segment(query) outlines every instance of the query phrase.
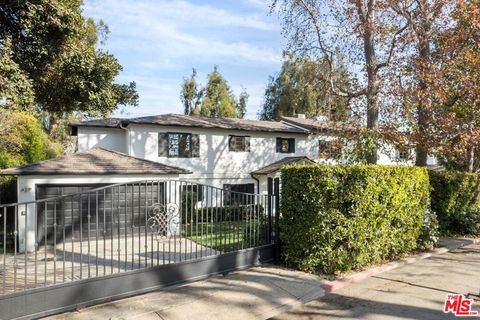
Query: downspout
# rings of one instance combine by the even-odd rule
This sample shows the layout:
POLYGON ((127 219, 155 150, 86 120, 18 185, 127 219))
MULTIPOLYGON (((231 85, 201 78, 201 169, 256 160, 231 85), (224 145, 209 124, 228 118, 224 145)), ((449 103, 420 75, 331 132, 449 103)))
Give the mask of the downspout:
POLYGON ((255 177, 253 173, 250 173, 250 174, 253 180, 254 179, 257 183, 257 193, 260 194, 260 183, 259 179, 255 177))
MULTIPOLYGON (((126 131, 126 141, 125 139, 126 146, 126 150, 128 155, 131 155, 130 145, 130 141, 129 130, 126 126, 125 127, 123 121, 120 121, 119 126, 119 128, 126 131)), ((126 125, 128 126, 128 122, 126 125)))

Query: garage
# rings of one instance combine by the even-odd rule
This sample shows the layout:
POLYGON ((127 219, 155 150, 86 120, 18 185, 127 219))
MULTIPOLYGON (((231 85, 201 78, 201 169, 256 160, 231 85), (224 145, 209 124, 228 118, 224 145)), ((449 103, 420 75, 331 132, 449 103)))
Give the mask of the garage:
POLYGON ((96 238, 100 234, 108 237, 130 235, 140 228, 144 229, 146 218, 146 211, 145 204, 154 204, 159 203, 164 204, 165 198, 165 183, 157 181, 153 183, 134 185, 124 185, 116 187, 110 187, 106 184, 64 185, 36 185, 36 200, 62 197, 57 201, 53 201, 41 206, 37 207, 37 242, 45 243, 45 234, 47 234, 47 243, 54 243, 54 237, 57 242, 62 241, 64 237, 71 240, 71 235, 78 239, 96 238), (65 197, 60 196, 72 195, 65 197))
MULTIPOLYGON (((0 172, 4 175, 16 175, 18 180, 18 202, 30 202, 25 208, 27 219, 22 209, 18 216, 18 231, 20 240, 27 231, 27 251, 33 250, 36 243, 54 243, 69 239, 91 239, 101 237, 112 237, 127 236, 141 229, 145 229, 147 209, 156 204, 164 204, 166 197, 166 181, 179 179, 181 176, 192 173, 180 168, 138 158, 114 151, 98 148, 21 167, 8 169, 0 172), (41 199, 53 199, 46 202, 39 202, 38 206, 33 202, 41 199)), ((24 244, 20 243, 20 252, 24 244)))

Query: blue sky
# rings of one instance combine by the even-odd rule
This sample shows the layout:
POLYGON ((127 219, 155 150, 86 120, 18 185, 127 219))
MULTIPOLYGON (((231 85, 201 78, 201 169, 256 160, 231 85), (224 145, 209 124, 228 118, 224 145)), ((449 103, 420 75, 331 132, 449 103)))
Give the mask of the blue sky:
POLYGON ((140 99, 140 107, 127 109, 127 116, 131 117, 167 113, 183 113, 179 94, 183 77, 191 74, 192 66, 198 70, 198 80, 204 84, 208 73, 217 65, 237 96, 244 86, 250 95, 246 118, 255 118, 263 100, 263 96, 268 77, 279 71, 282 60, 282 52, 285 42, 281 34, 281 27, 277 17, 268 15, 268 2, 261 0, 192 1, 133 0, 84 0, 84 14, 97 20, 101 19, 109 25, 110 35, 104 48, 116 56, 125 69, 118 78, 119 82, 136 81, 140 99))

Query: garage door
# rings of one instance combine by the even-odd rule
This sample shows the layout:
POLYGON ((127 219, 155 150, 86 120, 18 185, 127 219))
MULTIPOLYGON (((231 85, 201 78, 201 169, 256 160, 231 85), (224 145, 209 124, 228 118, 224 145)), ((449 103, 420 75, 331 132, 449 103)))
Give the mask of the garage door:
POLYGON ((55 201, 50 201, 46 204, 42 204, 37 207, 37 241, 53 243, 55 238, 57 242, 73 237, 77 239, 94 238, 98 235, 105 236, 130 234, 136 230, 145 228, 146 208, 154 203, 164 203, 165 195, 164 183, 155 183, 153 184, 133 184, 110 187, 104 184, 66 185, 36 185, 36 200, 65 196, 55 201), (88 191, 102 187, 106 187, 99 191, 88 191))

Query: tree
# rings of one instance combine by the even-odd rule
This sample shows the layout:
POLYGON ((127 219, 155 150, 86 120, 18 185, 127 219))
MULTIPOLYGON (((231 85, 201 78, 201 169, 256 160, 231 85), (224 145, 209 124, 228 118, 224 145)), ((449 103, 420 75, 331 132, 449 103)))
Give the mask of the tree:
POLYGON ((480 21, 480 1, 474 0, 472 1, 456 1, 454 9, 450 15, 452 23, 440 32, 435 33, 433 44, 436 49, 434 56, 435 68, 426 77, 440 110, 442 117, 435 117, 441 120, 434 123, 441 129, 442 139, 440 146, 440 154, 456 167, 470 172, 477 171, 480 167, 480 94, 480 54, 480 35, 479 31, 480 21))
POLYGON ((201 102, 203 95, 203 90, 199 84, 196 79, 197 73, 195 68, 193 68, 191 78, 184 78, 181 91, 180 98, 184 106, 184 114, 189 115, 191 114, 198 115, 200 114, 199 107, 200 109, 201 102))
MULTIPOLYGON (((385 4, 385 0, 325 0, 321 1, 313 0, 272 0, 272 10, 278 9, 283 19, 285 32, 289 38, 289 50, 295 54, 306 55, 319 59, 323 59, 327 62, 328 68, 324 77, 330 84, 332 92, 339 96, 349 99, 357 99, 356 104, 364 107, 367 127, 371 133, 377 133, 380 108, 379 101, 381 90, 381 78, 383 69, 389 65, 395 53, 397 39, 407 27, 405 26, 396 27, 389 18, 392 14, 391 10, 385 4), (344 90, 335 76, 333 60, 334 48, 338 48, 345 58, 348 67, 358 71, 360 79, 352 78, 352 83, 356 83, 361 86, 352 90, 344 90)), ((374 146, 368 153, 367 159, 369 163, 377 163, 377 151, 374 146)))
POLYGON ((247 93, 245 89, 243 89, 239 96, 238 102, 236 107, 237 111, 237 117, 240 118, 244 118, 247 110, 247 103, 249 98, 249 94, 247 93))
POLYGON ((23 111, 33 110, 34 100, 33 85, 31 80, 27 76, 20 68, 18 64, 13 61, 13 54, 10 40, 6 39, 3 45, 0 49, 0 99, 3 99, 3 103, 0 105, 0 109, 5 109, 23 111))
POLYGON ((8 37, 12 42, 12 59, 31 81, 35 96, 34 103, 39 110, 47 113, 50 120, 47 130, 52 131, 57 127, 59 121, 67 114, 78 111, 87 116, 107 116, 118 107, 124 105, 137 105, 138 99, 134 81, 127 84, 118 84, 113 81, 122 69, 114 56, 97 47, 99 37, 106 36, 97 32, 107 30, 102 23, 98 30, 93 20, 82 17, 81 0, 41 0, 33 2, 26 0, 7 0, 0 7, 0 45, 4 47, 8 37))
POLYGON ((458 159, 462 153, 466 156, 460 162, 465 163, 465 167, 473 171, 474 141, 478 139, 479 109, 478 101, 479 81, 478 75, 479 67, 478 48, 479 2, 475 0, 416 0, 404 1, 392 0, 389 5, 399 18, 407 25, 406 34, 403 40, 404 53, 398 63, 398 72, 392 77, 399 80, 394 82, 393 95, 399 97, 398 102, 405 122, 402 126, 407 126, 410 130, 409 140, 416 150, 416 165, 426 166, 428 153, 435 153, 442 157, 453 157, 458 159))
POLYGON ((41 161, 58 155, 61 150, 59 145, 50 141, 47 135, 44 131, 40 123, 33 114, 25 112, 18 112, 0 111, 0 143, 0 168, 5 168, 13 166, 17 166, 29 163, 41 161))
MULTIPOLYGON (((265 100, 259 115, 260 119, 265 120, 277 120, 282 116, 292 116, 296 114, 305 114, 310 117, 323 115, 334 121, 341 120, 346 120, 350 111, 349 106, 348 99, 334 94, 324 75, 328 69, 328 64, 324 61, 298 57, 289 55, 286 60, 282 65, 281 70, 278 75, 270 77, 269 83, 265 91, 265 100)), ((343 78, 343 89, 347 90, 349 85, 347 72, 340 59, 335 71, 337 79, 343 78)))
POLYGON ((238 101, 232 91, 228 83, 218 70, 216 65, 213 71, 207 77, 207 84, 203 88, 196 80, 196 71, 194 68, 190 78, 184 78, 181 91, 180 98, 184 106, 184 113, 190 115, 199 115, 211 117, 226 117, 243 118, 246 112, 246 105, 249 97, 247 93, 244 89, 240 95, 238 101))
POLYGON ((200 114, 204 116, 215 117, 237 117, 236 100, 227 82, 219 72, 217 66, 215 66, 213 71, 208 76, 208 80, 205 89, 205 96, 202 102, 200 114))

